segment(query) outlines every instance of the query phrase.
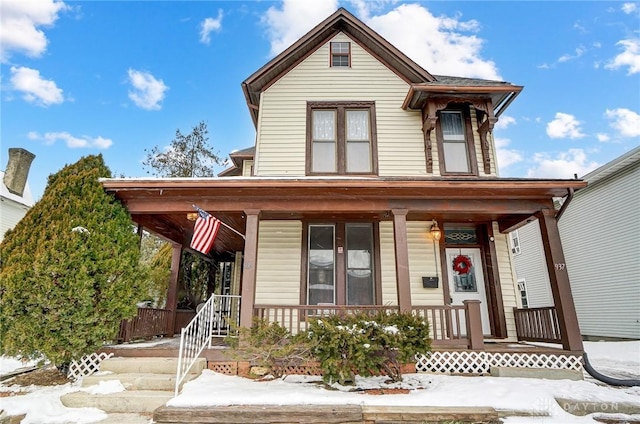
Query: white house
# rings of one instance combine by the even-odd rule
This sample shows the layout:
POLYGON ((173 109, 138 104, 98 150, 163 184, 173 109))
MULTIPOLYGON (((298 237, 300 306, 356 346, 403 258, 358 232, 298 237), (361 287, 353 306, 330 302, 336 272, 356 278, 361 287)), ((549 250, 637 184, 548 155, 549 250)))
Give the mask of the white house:
POLYGON ((6 170, 0 172, 0 242, 2 241, 7 230, 12 229, 24 216, 34 203, 27 179, 31 163, 35 157, 35 155, 22 148, 9 148, 9 158, 6 170))
MULTIPOLYGON (((582 177, 588 182, 588 187, 577 192, 564 211, 558 224, 581 332, 584 338, 610 338, 640 339, 640 146, 582 177)), ((535 221, 509 234, 510 238, 522 306, 533 308, 553 305, 553 301, 539 227, 535 221)))

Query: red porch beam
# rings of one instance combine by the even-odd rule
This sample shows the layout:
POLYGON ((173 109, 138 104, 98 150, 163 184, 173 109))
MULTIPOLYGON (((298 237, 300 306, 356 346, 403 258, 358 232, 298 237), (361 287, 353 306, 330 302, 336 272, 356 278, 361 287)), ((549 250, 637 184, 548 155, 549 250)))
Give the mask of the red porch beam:
POLYGON ((406 220, 408 210, 404 209, 392 209, 393 219, 394 236, 395 250, 396 270, 398 305, 401 312, 410 312, 412 309, 411 300, 408 252, 407 227, 406 220))
POLYGON ((252 209, 245 211, 246 217, 246 225, 244 258, 242 278, 241 294, 240 327, 252 327, 253 311, 255 300, 256 266, 258 246, 258 235, 260 210, 252 209))
POLYGON ((559 321, 562 345, 565 350, 578 351, 583 351, 583 344, 574 303, 564 255, 559 234, 555 210, 545 209, 536 214, 540 227, 553 298, 559 321))

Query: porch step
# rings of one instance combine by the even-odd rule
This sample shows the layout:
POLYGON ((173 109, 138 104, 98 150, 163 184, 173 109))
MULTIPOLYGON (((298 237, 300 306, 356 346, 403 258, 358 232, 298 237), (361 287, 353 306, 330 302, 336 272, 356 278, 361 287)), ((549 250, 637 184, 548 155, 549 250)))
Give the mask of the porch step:
MULTIPOLYGON (((113 381, 118 380, 126 390, 122 392, 106 394, 92 394, 82 391, 66 394, 60 398, 63 405, 70 407, 93 407, 103 410, 108 413, 121 413, 148 414, 163 405, 174 396, 178 359, 162 357, 113 357, 103 361, 100 365, 100 372, 83 378, 82 386, 87 387, 97 385, 104 381, 113 381)), ((206 359, 198 358, 183 383, 197 377, 206 366, 206 359)))
MULTIPOLYGON (((128 373, 123 373, 103 374, 87 376, 83 378, 82 387, 87 387, 100 384, 101 381, 106 381, 119 380, 120 382, 127 391, 140 390, 147 390, 170 391, 175 389, 176 376, 174 371, 174 374, 128 373)), ((199 375, 200 374, 192 373, 185 377, 182 383, 183 384, 199 375)))
MULTIPOLYGON (((136 357, 113 357, 103 361, 100 366, 100 371, 108 371, 119 374, 128 373, 175 374, 177 370, 178 358, 168 358, 150 357, 146 358, 136 357)), ((202 370, 206 368, 206 359, 202 358, 198 358, 191 371, 194 373, 199 374, 202 370)))
POLYGON ((174 395, 174 391, 142 390, 135 390, 116 393, 94 395, 89 393, 80 391, 67 394, 61 397, 61 401, 64 406, 72 408, 91 407, 103 410, 108 413, 153 413, 157 408, 166 404, 174 395))

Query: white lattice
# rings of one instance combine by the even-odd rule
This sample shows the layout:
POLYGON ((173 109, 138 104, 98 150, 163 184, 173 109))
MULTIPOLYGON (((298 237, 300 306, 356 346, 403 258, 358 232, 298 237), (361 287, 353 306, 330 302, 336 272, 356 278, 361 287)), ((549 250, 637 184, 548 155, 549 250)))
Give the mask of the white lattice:
POLYGON ((83 356, 79 361, 73 361, 70 365, 69 370, 67 375, 69 379, 76 380, 85 376, 90 375, 99 370, 102 361, 113 356, 113 353, 94 353, 92 354, 83 356))
POLYGON ((512 353, 465 351, 438 351, 423 355, 418 355, 416 359, 416 371, 423 372, 454 374, 489 374, 491 367, 516 367, 560 369, 581 370, 582 365, 580 356, 562 354, 512 353))

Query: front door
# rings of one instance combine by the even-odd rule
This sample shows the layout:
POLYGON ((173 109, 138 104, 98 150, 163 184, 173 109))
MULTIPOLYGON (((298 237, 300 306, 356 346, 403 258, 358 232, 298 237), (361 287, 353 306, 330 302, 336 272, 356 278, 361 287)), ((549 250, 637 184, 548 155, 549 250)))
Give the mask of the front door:
MULTIPOLYGON (((481 252, 479 248, 447 248, 446 253, 448 268, 448 279, 450 295, 453 305, 462 305, 464 300, 480 300, 480 305, 483 333, 487 335, 491 333, 490 326, 482 260, 481 252)), ((462 328, 462 332, 466 332, 466 328, 462 328)))

